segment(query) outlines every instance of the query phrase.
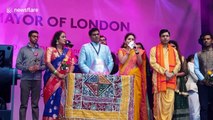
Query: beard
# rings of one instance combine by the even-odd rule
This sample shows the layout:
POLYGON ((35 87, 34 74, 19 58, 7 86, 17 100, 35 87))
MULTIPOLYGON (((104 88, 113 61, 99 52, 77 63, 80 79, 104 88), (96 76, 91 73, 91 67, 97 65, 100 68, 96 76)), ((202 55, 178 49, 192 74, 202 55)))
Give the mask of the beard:
POLYGON ((206 42, 202 43, 207 47, 209 47, 213 45, 213 44, 208 42, 206 42))
POLYGON ((37 44, 37 41, 39 40, 31 40, 29 41, 33 44, 37 44))

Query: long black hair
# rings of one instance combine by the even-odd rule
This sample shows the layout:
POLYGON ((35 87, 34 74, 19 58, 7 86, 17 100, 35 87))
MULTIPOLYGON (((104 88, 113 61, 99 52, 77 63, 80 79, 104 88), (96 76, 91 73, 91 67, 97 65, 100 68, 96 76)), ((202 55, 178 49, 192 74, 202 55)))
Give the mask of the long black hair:
POLYGON ((57 41, 58 40, 59 40, 61 34, 66 32, 63 32, 65 31, 60 30, 56 32, 53 37, 51 41, 51 47, 55 47, 56 49, 56 47, 57 43, 56 45, 57 41))
POLYGON ((136 39, 136 37, 134 33, 127 33, 124 38, 124 42, 122 43, 121 48, 126 48, 127 47, 125 43, 126 39, 131 35, 136 39))
POLYGON ((180 61, 181 65, 181 70, 179 71, 185 71, 183 72, 187 73, 187 69, 186 66, 187 68, 185 58, 183 62, 182 60, 182 56, 180 52, 178 43, 176 41, 172 40, 171 40, 167 43, 172 44, 174 44, 176 47, 176 49, 178 53, 178 57, 180 61))

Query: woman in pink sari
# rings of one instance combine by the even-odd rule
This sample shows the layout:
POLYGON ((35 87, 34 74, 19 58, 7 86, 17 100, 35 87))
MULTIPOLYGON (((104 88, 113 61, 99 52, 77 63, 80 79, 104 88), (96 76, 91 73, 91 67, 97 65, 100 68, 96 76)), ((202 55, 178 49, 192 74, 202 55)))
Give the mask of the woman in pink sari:
POLYGON ((118 58, 120 63, 119 66, 119 71, 120 75, 133 75, 134 77, 134 120, 147 120, 149 119, 148 116, 146 96, 146 67, 145 69, 146 63, 146 59, 144 50, 140 49, 137 48, 135 43, 135 35, 132 33, 127 33, 125 37, 125 39, 124 43, 118 52, 118 58))
POLYGON ((65 32, 61 31, 59 31, 55 33, 53 38, 51 42, 51 47, 48 47, 46 51, 45 57, 45 61, 47 68, 44 75, 44 100, 45 106, 43 116, 43 120, 57 120, 64 117, 64 113, 65 95, 65 79, 68 73, 73 71, 74 67, 74 57, 72 52, 71 49, 65 47, 66 37, 65 32))

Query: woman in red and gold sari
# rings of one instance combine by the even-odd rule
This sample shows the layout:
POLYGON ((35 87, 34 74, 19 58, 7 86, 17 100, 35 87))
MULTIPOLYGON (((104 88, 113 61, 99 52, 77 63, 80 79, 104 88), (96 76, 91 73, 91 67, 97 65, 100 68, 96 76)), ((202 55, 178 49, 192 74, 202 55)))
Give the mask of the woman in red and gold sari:
POLYGON ((118 58, 120 63, 119 66, 119 71, 120 75, 133 75, 134 77, 134 120, 148 120, 148 111, 146 97, 146 67, 145 69, 146 63, 146 56, 144 50, 140 49, 137 48, 134 42, 135 40, 135 35, 132 33, 127 33, 125 37, 125 39, 124 43, 118 52, 118 58))
POLYGON ((66 37, 65 32, 61 31, 57 31, 54 35, 54 36, 51 42, 51 47, 48 47, 46 51, 45 57, 45 61, 47 68, 44 75, 44 92, 43 90, 44 100, 45 106, 43 116, 43 120, 57 120, 61 118, 63 118, 64 114, 65 94, 65 79, 68 73, 73 71, 74 67, 74 57, 72 52, 71 49, 65 47, 66 41, 66 37))

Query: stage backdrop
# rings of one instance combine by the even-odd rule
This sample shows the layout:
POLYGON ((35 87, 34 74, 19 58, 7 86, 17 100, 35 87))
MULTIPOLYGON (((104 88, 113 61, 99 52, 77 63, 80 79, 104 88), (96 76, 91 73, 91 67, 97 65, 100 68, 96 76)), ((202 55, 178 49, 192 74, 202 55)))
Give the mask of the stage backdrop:
MULTIPOLYGON (((124 35, 128 32, 132 32, 136 34, 137 38, 137 42, 141 42, 145 47, 148 53, 151 47, 159 43, 159 38, 158 34, 160 29, 165 28, 171 30, 171 39, 177 40, 180 46, 181 53, 186 56, 197 51, 200 47, 197 42, 201 31, 200 4, 200 0, 56 0, 52 1, 48 0, 43 1, 41 0, 18 0, 14 1, 10 0, 2 0, 0 6, 0 44, 14 45, 14 52, 13 63, 15 63, 18 51, 20 48, 28 43, 28 37, 27 35, 30 30, 34 29, 39 31, 39 45, 45 49, 49 46, 54 33, 58 30, 64 30, 67 34, 67 39, 71 40, 74 45, 73 49, 76 55, 78 56, 79 50, 84 43, 90 42, 88 34, 88 30, 93 27, 97 27, 101 30, 101 34, 107 37, 108 44, 113 52, 117 52, 124 40, 124 35)), ((19 90, 19 84, 15 88, 16 93, 15 100, 15 110, 14 114, 15 118, 18 118, 18 111, 20 103, 19 90)), ((40 99, 40 117, 43 110, 43 98, 40 99)), ((28 109, 28 119, 31 119, 31 110, 28 109)))

